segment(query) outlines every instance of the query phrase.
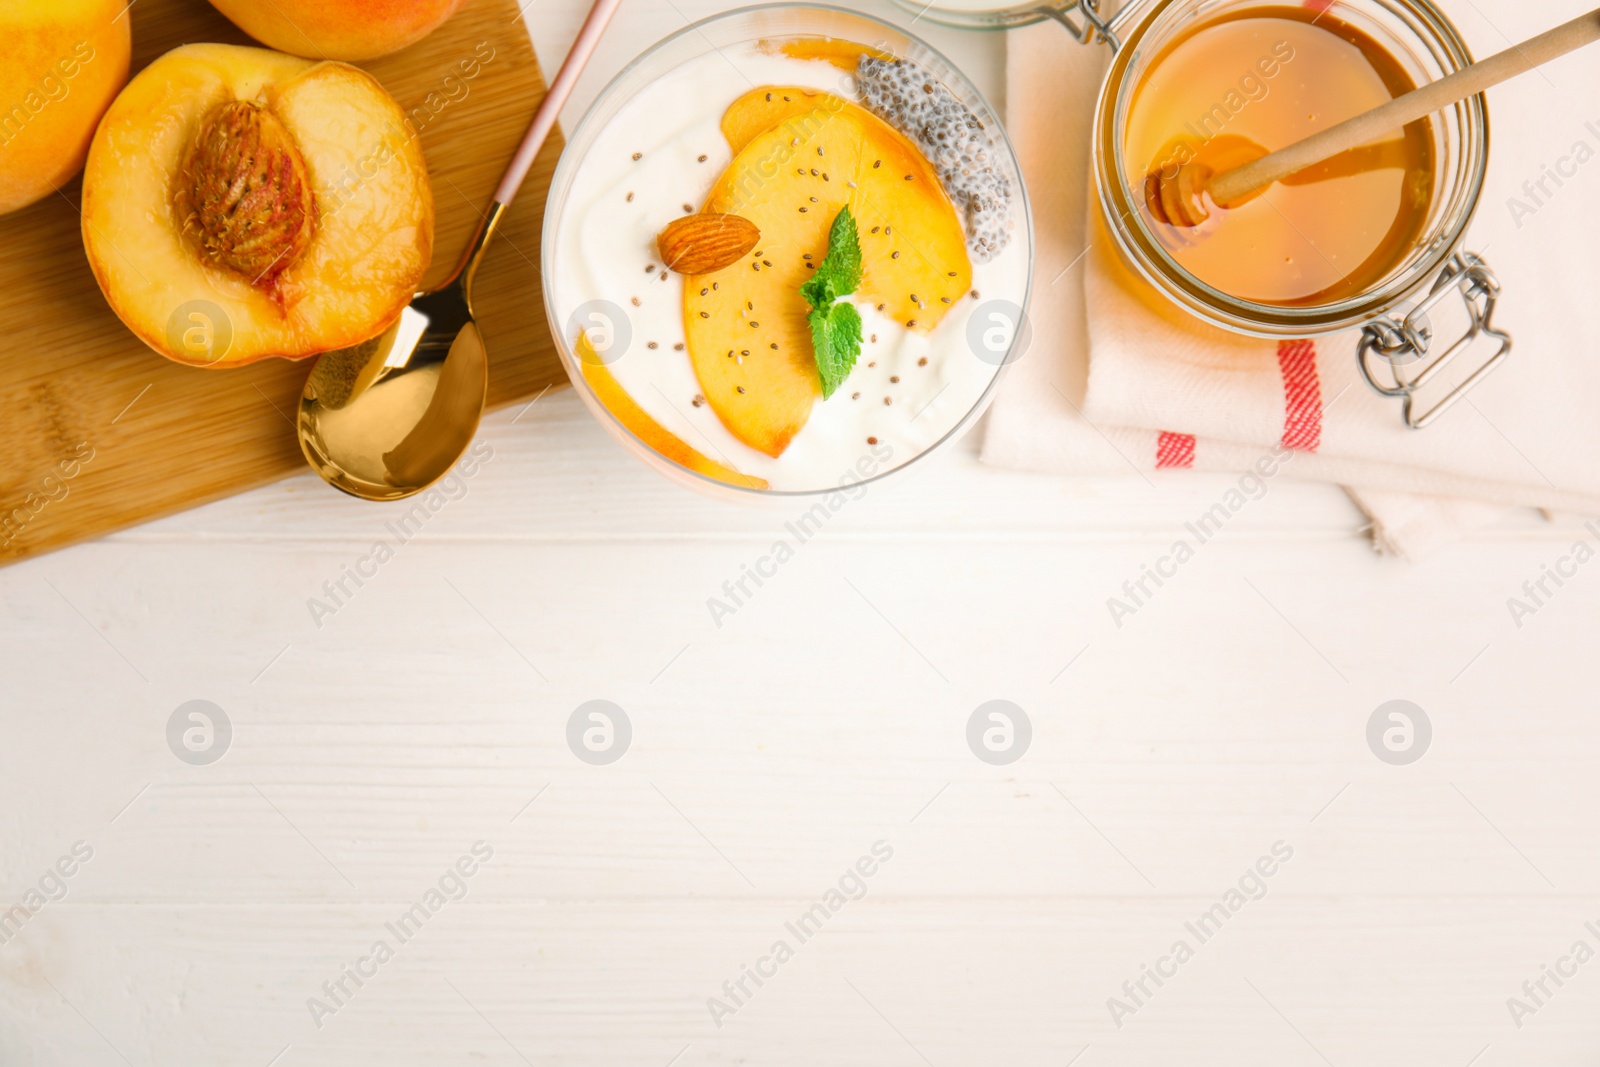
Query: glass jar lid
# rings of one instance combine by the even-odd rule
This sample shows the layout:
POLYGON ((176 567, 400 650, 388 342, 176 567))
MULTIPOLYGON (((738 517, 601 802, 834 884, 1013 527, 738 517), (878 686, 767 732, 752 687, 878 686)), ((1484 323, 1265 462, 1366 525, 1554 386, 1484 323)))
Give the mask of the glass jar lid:
POLYGON ((1001 30, 1030 25, 1047 20, 1058 21, 1081 41, 1087 42, 1098 36, 1115 43, 1115 31, 1145 0, 1129 0, 1113 15, 1102 15, 1101 9, 1107 7, 1106 0, 950 0, 894 0, 897 4, 921 18, 958 29, 1001 30))

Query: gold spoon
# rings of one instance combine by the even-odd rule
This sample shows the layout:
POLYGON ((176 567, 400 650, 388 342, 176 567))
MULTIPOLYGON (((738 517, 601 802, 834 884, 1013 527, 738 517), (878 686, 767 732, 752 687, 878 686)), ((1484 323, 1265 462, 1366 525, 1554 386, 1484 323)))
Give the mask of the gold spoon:
POLYGON ((439 289, 418 293, 386 332, 361 345, 323 354, 304 386, 298 417, 297 434, 307 462, 330 486, 367 500, 396 500, 420 492, 446 474, 474 437, 485 403, 488 378, 487 351, 472 310, 472 284, 486 249, 620 0, 597 0, 538 110, 459 266, 439 289))
POLYGON ((1395 98, 1385 104, 1248 163, 1216 173, 1203 159, 1184 164, 1174 178, 1155 171, 1145 178, 1144 200, 1153 218, 1176 227, 1198 227, 1206 221, 1212 209, 1237 207, 1265 191, 1269 186, 1318 163, 1368 144, 1381 136, 1600 39, 1600 12, 1599 8, 1511 48, 1395 98))

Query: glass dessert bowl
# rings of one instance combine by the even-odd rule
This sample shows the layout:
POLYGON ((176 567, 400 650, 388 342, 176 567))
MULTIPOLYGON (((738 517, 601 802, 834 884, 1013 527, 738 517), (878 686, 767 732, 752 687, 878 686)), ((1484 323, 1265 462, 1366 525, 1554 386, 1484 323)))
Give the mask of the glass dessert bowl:
POLYGON ((785 4, 740 9, 689 26, 650 49, 614 79, 574 131, 553 180, 544 226, 543 289, 557 346, 574 386, 603 425, 647 463, 683 484, 723 494, 764 496, 826 493, 885 476, 958 436, 981 414, 1004 368, 1025 349, 1034 234, 1018 166, 996 116, 971 83, 930 47, 891 25, 842 9, 785 4))

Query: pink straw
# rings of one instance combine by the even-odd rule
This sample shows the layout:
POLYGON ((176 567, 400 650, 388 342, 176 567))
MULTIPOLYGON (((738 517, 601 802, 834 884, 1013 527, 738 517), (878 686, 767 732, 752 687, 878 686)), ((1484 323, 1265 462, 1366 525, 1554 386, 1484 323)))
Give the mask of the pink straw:
POLYGON ((556 77, 549 87, 514 158, 509 165, 494 195, 494 201, 508 206, 520 187, 555 123, 558 115, 571 93, 575 83, 594 51, 604 31, 622 0, 596 0, 556 77))

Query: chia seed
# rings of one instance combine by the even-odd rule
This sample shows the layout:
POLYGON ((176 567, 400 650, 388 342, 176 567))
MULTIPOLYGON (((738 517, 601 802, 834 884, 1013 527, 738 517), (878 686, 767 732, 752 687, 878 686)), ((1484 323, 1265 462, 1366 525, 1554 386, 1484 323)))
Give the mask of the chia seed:
POLYGON ((1000 154, 994 141, 977 117, 942 85, 914 62, 862 55, 855 71, 866 107, 917 143, 934 167, 941 182, 964 219, 968 248, 977 262, 988 262, 1008 245, 1012 236, 1012 204, 1015 195, 1012 183, 997 167, 1000 154))

